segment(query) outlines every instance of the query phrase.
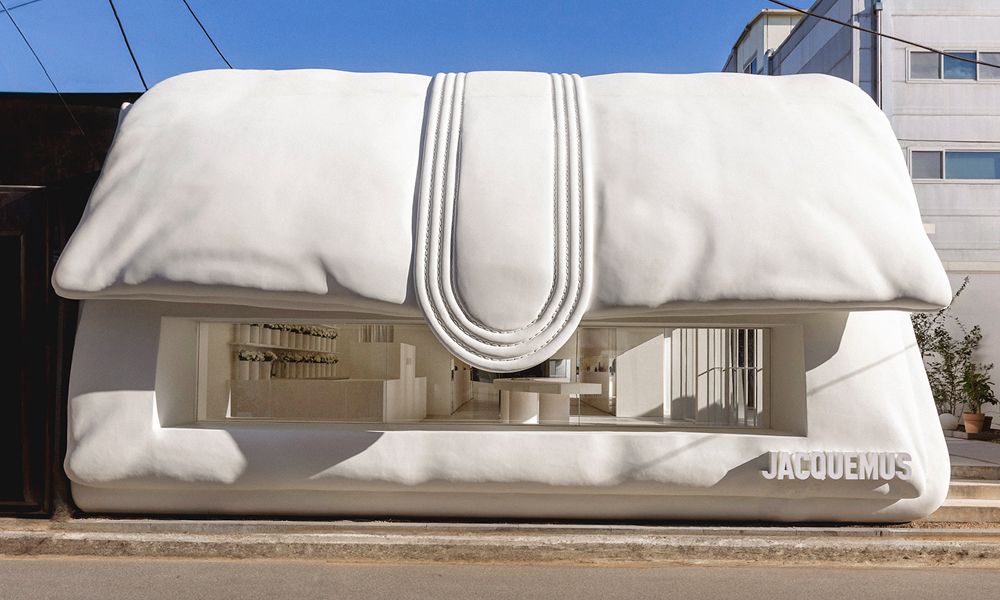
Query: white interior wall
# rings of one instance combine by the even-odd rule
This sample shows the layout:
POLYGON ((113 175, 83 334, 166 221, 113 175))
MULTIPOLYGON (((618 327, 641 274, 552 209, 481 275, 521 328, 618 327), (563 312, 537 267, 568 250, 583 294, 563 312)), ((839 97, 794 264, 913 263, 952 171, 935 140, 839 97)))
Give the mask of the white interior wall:
POLYGON ((453 392, 452 369, 453 357, 437 339, 428 327, 420 326, 395 326, 394 331, 395 341, 413 345, 416 349, 416 377, 425 377, 427 381, 427 414, 433 416, 449 416, 462 404, 468 400, 469 396, 457 397, 453 392))
POLYGON ((664 329, 617 329, 619 353, 615 361, 616 396, 615 415, 619 417, 663 417, 667 392, 669 355, 665 355, 664 329))

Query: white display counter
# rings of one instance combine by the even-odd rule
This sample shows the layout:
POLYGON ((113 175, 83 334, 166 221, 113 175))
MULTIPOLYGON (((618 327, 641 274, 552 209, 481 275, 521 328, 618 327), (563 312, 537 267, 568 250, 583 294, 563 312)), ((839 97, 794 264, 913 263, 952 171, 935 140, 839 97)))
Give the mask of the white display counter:
POLYGON ((568 424, 570 420, 570 395, 576 395, 601 393, 601 384, 587 383, 575 383, 550 379, 536 378, 527 379, 511 378, 495 379, 492 385, 500 391, 500 411, 502 423, 537 424, 568 424))

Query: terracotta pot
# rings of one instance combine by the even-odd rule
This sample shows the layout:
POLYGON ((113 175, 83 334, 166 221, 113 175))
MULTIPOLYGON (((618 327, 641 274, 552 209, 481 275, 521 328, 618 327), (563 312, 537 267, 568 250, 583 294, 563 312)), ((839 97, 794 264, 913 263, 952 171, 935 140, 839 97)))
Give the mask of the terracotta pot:
POLYGON ((963 412, 963 418, 966 433, 981 433, 985 416, 983 413, 975 413, 963 412))

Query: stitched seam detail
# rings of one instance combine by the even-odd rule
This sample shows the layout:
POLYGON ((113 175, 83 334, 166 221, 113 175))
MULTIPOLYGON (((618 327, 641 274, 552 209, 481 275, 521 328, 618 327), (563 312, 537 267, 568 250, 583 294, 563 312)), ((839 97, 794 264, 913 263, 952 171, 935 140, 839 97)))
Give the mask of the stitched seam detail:
MULTIPOLYGON (((484 331, 496 334, 514 334, 532 327, 550 308, 558 286, 560 249, 558 220, 561 201, 558 191, 559 169, 559 149, 558 118, 555 89, 557 75, 550 77, 550 93, 552 102, 553 122, 553 251, 553 275, 549 293, 538 314, 527 324, 516 329, 502 330, 487 326, 468 312, 455 286, 454 274, 451 281, 452 294, 463 316, 474 325, 484 331)), ((522 340, 506 344, 502 343, 489 342, 456 320, 456 327, 481 343, 502 347, 510 347, 525 343, 540 335, 552 323, 568 292, 564 285, 560 301, 556 306, 549 321, 542 330, 522 340)), ((572 224, 570 216, 571 203, 568 182, 570 176, 568 167, 566 171, 567 186, 566 227, 567 231, 566 252, 567 274, 569 267, 568 246, 572 224)), ((459 107, 459 145, 461 145, 461 127, 464 116, 464 88, 459 107)), ((453 213, 457 213, 458 201, 458 180, 461 171, 456 170, 456 186, 452 201, 453 213)), ((455 314, 446 301, 447 312, 454 320, 455 314)), ((439 277, 443 272, 443 258, 439 258, 439 277)), ((440 243, 444 245, 442 219, 441 238, 440 243)), ((445 289, 444 283, 439 281, 440 289, 445 289)), ((569 144, 567 124, 566 146, 569 144)), ((454 230, 450 238, 454 244, 454 230)), ((454 260, 450 266, 454 273, 454 260)), ((453 217, 453 231, 455 221, 453 217)))
MULTIPOLYGON (((584 241, 584 199, 582 149, 582 133, 580 127, 579 98, 576 88, 576 80, 570 76, 552 76, 559 77, 564 88, 564 109, 566 152, 566 176, 567 236, 572 230, 572 207, 574 203, 571 181, 569 148, 574 140, 569 126, 571 118, 576 126, 575 138, 577 154, 576 159, 578 187, 576 193, 577 209, 578 259, 574 265, 569 252, 571 240, 567 239, 564 253, 567 269, 567 281, 550 323, 555 321, 569 292, 570 283, 569 270, 574 269, 577 273, 573 302, 567 314, 555 328, 553 333, 539 346, 518 356, 512 357, 493 357, 471 347, 466 342, 455 335, 453 327, 465 333, 480 343, 495 347, 515 347, 524 345, 553 328, 548 324, 541 330, 527 339, 511 343, 498 343, 485 340, 470 331, 460 323, 451 321, 450 325, 443 319, 438 306, 429 292, 431 280, 429 261, 433 215, 438 214, 440 218, 436 243, 439 247, 439 254, 437 278, 438 290, 443 290, 442 271, 440 246, 443 242, 444 222, 443 213, 448 171, 454 107, 456 100, 453 94, 446 132, 446 141, 449 150, 444 158, 442 185, 437 185, 438 151, 440 140, 441 121, 444 114, 444 101, 448 94, 447 79, 442 87, 441 102, 436 117, 430 182, 427 201, 426 234, 424 242, 423 278, 427 291, 427 300, 431 305, 432 314, 439 325, 447 334, 450 339, 469 353, 494 363, 510 362, 523 359, 547 347, 565 328, 576 317, 583 288, 583 279, 585 270, 584 241), (440 189, 440 201, 438 210, 434 210, 433 202, 438 198, 434 188, 440 189), (572 118, 568 112, 571 105, 575 108, 572 118), (571 103, 569 96, 571 89, 573 98, 571 103)), ((555 246, 558 246, 558 212, 554 217, 555 246)), ((455 198, 452 202, 457 201, 458 176, 456 172, 455 198)), ((461 111, 457 136, 461 134, 461 111)), ((464 103, 464 87, 460 105, 464 103)), ((553 105, 555 105, 555 96, 553 83, 553 105)), ((555 158, 558 166, 558 153, 555 158)), ((555 182, 556 196, 558 187, 555 182)), ((556 129, 556 135, 558 139, 558 129, 556 129)), ((557 273, 553 281, 557 281, 557 273)), ((556 250, 555 257, 560 253, 556 250)), ((456 155, 456 162, 460 159, 456 155)), ((438 77, 445 76, 439 73, 438 77)), ((554 294, 550 293, 550 299, 554 294)))

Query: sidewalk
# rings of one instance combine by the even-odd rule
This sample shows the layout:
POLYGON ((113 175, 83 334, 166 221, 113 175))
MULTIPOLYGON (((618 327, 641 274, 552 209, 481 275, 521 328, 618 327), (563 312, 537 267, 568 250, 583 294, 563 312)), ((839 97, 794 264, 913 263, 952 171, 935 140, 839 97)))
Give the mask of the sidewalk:
MULTIPOLYGON (((256 520, 192 519, 81 518, 60 520, 0 519, 0 556, 25 558, 46 556, 309 560, 367 563, 536 564, 637 565, 750 563, 782 565, 846 564, 895 566, 916 565, 947 565, 1000 568, 1000 523, 954 523, 922 522, 889 526, 770 526, 758 524, 594 524, 256 520)), ((974 476, 1000 469, 1000 444, 949 438, 948 445, 952 457, 953 477, 967 467, 974 476)))
POLYGON ((1000 443, 965 440, 954 438, 946 438, 952 465, 952 479, 972 478, 973 475, 985 475, 974 478, 1000 480, 1000 443))
POLYGON ((0 520, 0 555, 11 557, 67 556, 169 558, 317 560, 341 562, 491 564, 577 564, 606 565, 726 563, 796 564, 952 565, 1000 568, 1000 529, 973 529, 874 527, 657 526, 581 524, 516 524, 180 520, 80 519, 61 522, 0 520))

